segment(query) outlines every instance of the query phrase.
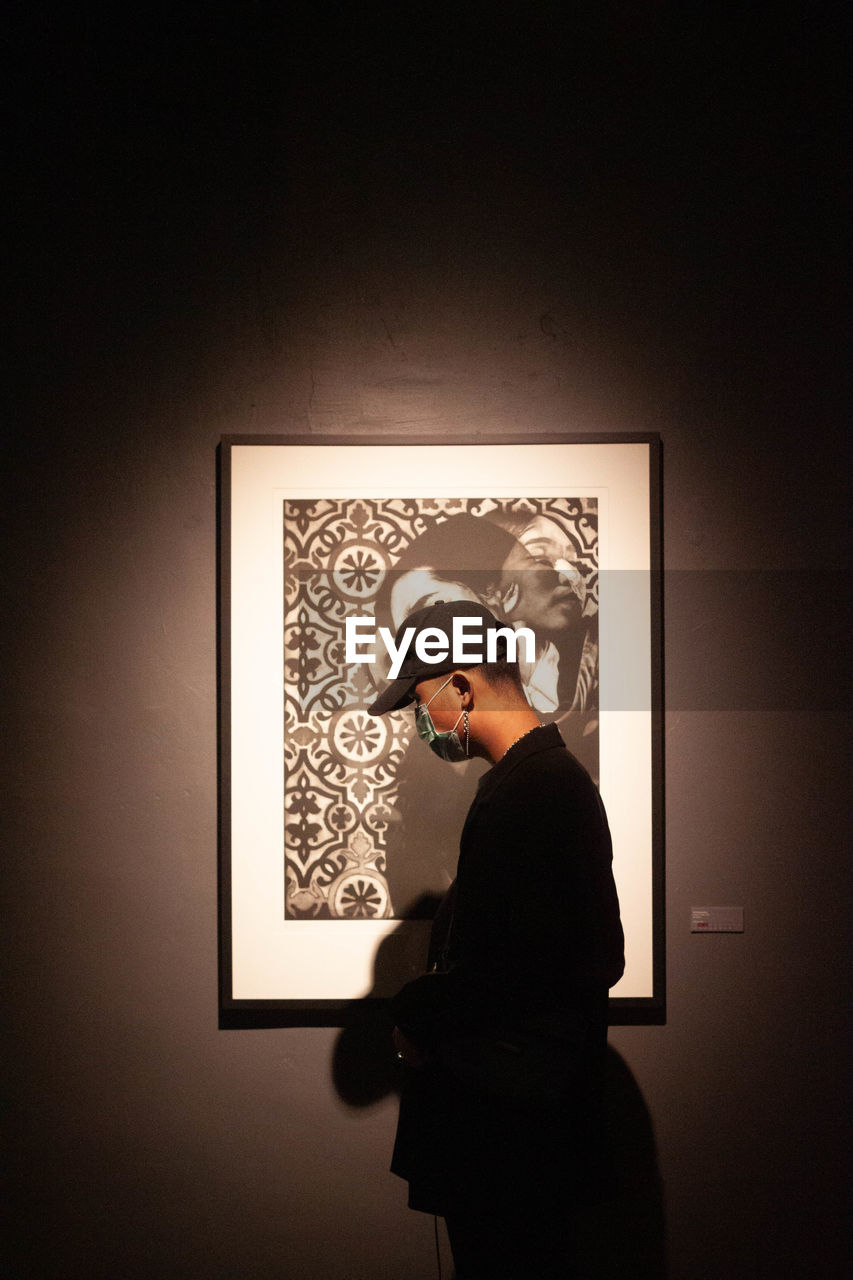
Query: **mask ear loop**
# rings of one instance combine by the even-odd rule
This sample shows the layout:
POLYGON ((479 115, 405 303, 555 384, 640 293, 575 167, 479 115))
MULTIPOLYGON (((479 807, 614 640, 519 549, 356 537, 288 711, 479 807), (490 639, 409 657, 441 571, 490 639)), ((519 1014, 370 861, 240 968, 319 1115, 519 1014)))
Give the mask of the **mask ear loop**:
POLYGON ((467 710, 463 710, 463 727, 465 735, 465 752, 466 758, 469 757, 469 714, 467 710))

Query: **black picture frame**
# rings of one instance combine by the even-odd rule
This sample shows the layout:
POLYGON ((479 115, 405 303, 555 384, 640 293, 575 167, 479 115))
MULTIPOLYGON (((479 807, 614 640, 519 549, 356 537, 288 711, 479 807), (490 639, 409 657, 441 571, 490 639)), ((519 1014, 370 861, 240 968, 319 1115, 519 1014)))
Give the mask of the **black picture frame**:
POLYGON ((482 502, 502 489, 520 495, 598 493, 606 510, 607 548, 600 565, 613 618, 628 610, 630 627, 612 625, 601 606, 610 636, 632 633, 631 652, 612 642, 601 658, 602 692, 608 663, 611 707, 602 698, 602 742, 605 724, 622 723, 641 746, 630 754, 641 773, 601 779, 614 836, 614 867, 622 901, 629 960, 626 977, 610 998, 612 1025, 660 1024, 665 1021, 662 516, 662 453, 659 435, 529 435, 489 439, 436 435, 412 437, 318 436, 225 436, 218 449, 219 878, 219 979, 221 1025, 345 1025, 367 1001, 376 1005, 416 972, 430 921, 286 919, 280 911, 285 844, 283 806, 285 732, 277 760, 276 717, 266 724, 267 708, 283 685, 283 594, 277 606, 266 597, 284 588, 282 540, 274 513, 280 503, 334 493, 385 501, 390 494, 410 493, 414 474, 425 497, 435 488, 438 475, 465 476, 456 489, 482 502), (631 826, 637 828, 637 807, 646 815, 641 852, 631 859, 619 845, 626 826, 617 812, 622 788, 642 800, 632 811, 631 826), (615 678, 624 665, 633 668, 634 681, 615 678), (642 956, 630 978, 632 955, 642 956), (383 956, 382 974, 377 977, 376 957, 383 956), (258 724, 248 703, 260 708, 258 724))

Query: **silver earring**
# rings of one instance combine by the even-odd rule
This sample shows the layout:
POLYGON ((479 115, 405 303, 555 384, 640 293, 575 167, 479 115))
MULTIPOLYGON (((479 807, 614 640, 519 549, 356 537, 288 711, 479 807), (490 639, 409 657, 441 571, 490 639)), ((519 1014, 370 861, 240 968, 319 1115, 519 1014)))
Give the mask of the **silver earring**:
POLYGON ((467 758, 469 755, 469 714, 467 710, 463 710, 463 725, 465 736, 465 752, 467 758))

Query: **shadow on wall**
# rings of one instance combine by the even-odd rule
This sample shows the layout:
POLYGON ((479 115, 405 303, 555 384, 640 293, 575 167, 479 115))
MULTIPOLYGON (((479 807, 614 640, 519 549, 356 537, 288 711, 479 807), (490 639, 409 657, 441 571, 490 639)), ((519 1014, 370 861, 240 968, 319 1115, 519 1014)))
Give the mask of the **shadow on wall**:
POLYGON ((585 1210, 578 1224, 579 1276, 584 1280, 666 1280, 666 1259, 664 1202, 651 1119, 641 1092, 626 1062, 612 1047, 608 1045, 605 1088, 610 1143, 615 1175, 616 1194, 612 1200, 585 1210))
MULTIPOLYGON (((578 1241, 578 1280, 666 1280, 664 1203, 650 1114, 639 1088, 625 1060, 608 1045, 606 1071, 608 1130, 615 1176, 613 1198, 595 1207, 584 1206, 574 1226, 578 1241)), ((367 1106, 398 1090, 400 1078, 391 1043, 392 1020, 385 1001, 369 995, 355 1007, 350 1023, 341 1031, 335 1046, 332 1063, 333 1082, 341 1100, 353 1107, 367 1106)), ((407 945, 399 929, 387 937, 378 948, 374 968, 374 991, 387 991, 389 977, 393 980, 411 963, 412 957, 406 956, 407 965, 401 966, 401 948, 407 945)), ((434 900, 423 899, 416 906, 425 915, 433 914, 434 900)))
MULTIPOLYGON (((391 1040, 393 1025, 386 999, 377 998, 376 993, 392 992, 401 985, 401 973, 416 977, 426 969, 426 955, 423 941, 419 942, 417 955, 411 952, 410 933, 402 921, 399 927, 383 939, 376 951, 373 969, 373 991, 355 1005, 348 1023, 339 1036, 333 1056, 332 1068, 334 1085, 341 1099, 353 1107, 369 1105, 398 1090, 400 1081, 400 1068, 395 1058, 391 1040)), ((406 912, 409 919, 433 919, 440 900, 436 895, 422 894, 406 912)))

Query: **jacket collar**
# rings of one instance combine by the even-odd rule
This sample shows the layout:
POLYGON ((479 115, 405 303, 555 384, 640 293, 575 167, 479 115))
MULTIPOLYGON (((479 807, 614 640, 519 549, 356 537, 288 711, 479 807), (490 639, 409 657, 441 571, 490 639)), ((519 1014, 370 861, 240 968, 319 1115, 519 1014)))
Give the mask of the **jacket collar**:
POLYGON ((487 801, 498 786, 522 761, 542 751, 565 746, 564 742, 556 724, 552 724, 536 727, 525 734, 513 744, 507 751, 480 779, 475 799, 477 804, 487 801))

